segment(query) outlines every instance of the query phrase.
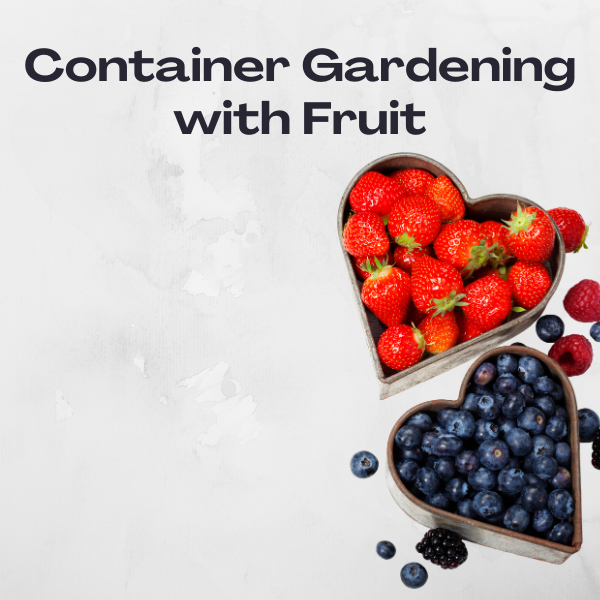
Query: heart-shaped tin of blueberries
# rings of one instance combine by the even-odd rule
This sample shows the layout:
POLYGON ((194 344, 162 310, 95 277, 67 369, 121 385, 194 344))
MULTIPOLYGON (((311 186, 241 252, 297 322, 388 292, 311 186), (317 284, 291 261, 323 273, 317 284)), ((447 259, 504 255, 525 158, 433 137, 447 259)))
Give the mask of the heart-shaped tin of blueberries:
POLYGON ((580 549, 582 544, 582 513, 581 500, 579 438, 578 426, 573 427, 572 423, 578 423, 578 418, 576 398, 568 377, 557 363, 541 352, 525 347, 511 346, 497 348, 484 354, 476 360, 466 374, 461 386, 458 400, 436 400, 420 404, 405 413, 395 424, 390 434, 387 445, 386 480, 392 496, 398 505, 412 518, 419 523, 429 528, 444 527, 457 532, 466 540, 515 554, 556 564, 561 564, 580 549), (479 365, 502 353, 508 353, 521 356, 532 355, 544 363, 555 380, 562 385, 564 393, 563 403, 568 415, 568 440, 571 447, 571 466, 572 486, 571 491, 575 504, 575 511, 571 521, 574 528, 574 536, 570 546, 565 545, 464 517, 429 505, 412 494, 401 480, 395 468, 394 451, 396 433, 408 420, 414 414, 418 412, 436 413, 445 408, 458 408, 463 404, 471 378, 479 365))
POLYGON ((428 357, 404 371, 396 372, 383 365, 377 353, 377 343, 385 327, 361 301, 361 280, 356 276, 350 257, 343 247, 342 239, 344 225, 350 215, 349 194, 362 175, 369 171, 376 171, 387 174, 399 169, 416 168, 425 170, 437 177, 443 175, 449 177, 462 195, 466 208, 465 218, 482 222, 488 220, 508 220, 519 204, 523 206, 534 206, 543 210, 539 205, 526 198, 502 193, 471 199, 462 183, 450 170, 428 157, 411 153, 396 153, 377 159, 367 165, 357 173, 346 188, 338 210, 338 232, 346 264, 372 360, 380 385, 380 398, 384 399, 429 379, 465 362, 517 335, 533 324, 542 314, 548 302, 557 289, 564 270, 565 254, 563 240, 555 224, 555 245, 552 255, 545 264, 552 279, 552 284, 544 299, 533 309, 520 313, 513 313, 507 322, 494 329, 438 355, 428 357))

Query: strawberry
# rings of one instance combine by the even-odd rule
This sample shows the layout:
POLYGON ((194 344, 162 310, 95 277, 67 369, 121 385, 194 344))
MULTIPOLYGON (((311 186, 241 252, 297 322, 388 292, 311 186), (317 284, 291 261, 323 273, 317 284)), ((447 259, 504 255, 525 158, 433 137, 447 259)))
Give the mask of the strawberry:
POLYGON ((384 266, 376 259, 369 277, 362 286, 361 297, 365 305, 388 327, 401 324, 405 319, 411 297, 410 292, 410 276, 402 270, 392 266, 384 266))
POLYGON ((447 176, 440 176, 430 183, 426 191, 425 195, 436 202, 440 208, 442 216, 442 223, 452 223, 463 219, 465 212, 465 205, 461 193, 447 176))
POLYGON ((431 245, 418 248, 408 248, 405 246, 396 246, 393 256, 394 262, 398 267, 411 274, 413 265, 416 260, 424 256, 433 256, 433 250, 431 245))
POLYGON ((450 265, 430 257, 422 257, 414 263, 412 271, 411 290, 413 301, 417 309, 424 313, 437 315, 453 310, 455 306, 460 306, 464 303, 459 302, 463 297, 463 281, 457 270, 450 265))
POLYGON ((420 195, 424 195, 429 184, 434 181, 435 177, 425 170, 412 168, 392 172, 389 177, 399 182, 407 195, 417 194, 420 195))
POLYGON ((493 244, 495 243, 494 256, 490 258, 490 263, 494 266, 505 264, 512 258, 511 254, 508 248, 506 237, 507 237, 507 227, 496 221, 486 221, 480 224, 490 237, 493 244))
POLYGON ((510 286, 513 299, 517 304, 525 309, 531 309, 538 305, 543 299, 551 286, 552 281, 546 269, 542 263, 531 263, 519 261, 511 268, 508 278, 508 282, 510 286))
POLYGON ((426 343, 426 351, 431 354, 435 355, 450 349, 457 343, 459 336, 459 330, 454 311, 435 316, 429 315, 422 321, 419 327, 426 343))
POLYGON ((468 341, 482 334, 484 332, 469 319, 465 315, 461 310, 456 310, 456 319, 459 330, 459 338, 458 342, 461 343, 468 341))
POLYGON ((508 282, 508 276, 511 266, 502 265, 498 267, 494 267, 490 266, 481 268, 474 272, 470 278, 470 280, 474 281, 488 275, 496 275, 502 279, 508 282))
POLYGON ((463 276, 469 276, 477 269, 487 264, 493 250, 492 242, 482 225, 472 220, 462 220, 447 225, 443 225, 434 243, 434 250, 438 259, 450 264, 460 271, 463 276))
POLYGON ((419 311, 416 307, 411 298, 405 320, 405 324, 410 325, 417 326, 418 328, 419 325, 427 315, 419 311))
POLYGON ((468 320, 485 332, 497 327, 508 317, 511 311, 511 289, 509 283, 495 275, 488 275, 467 285, 464 290, 465 295, 463 311, 468 320))
POLYGON ((524 209, 518 204, 517 211, 513 212, 510 220, 504 222, 508 225, 507 240, 507 245, 512 255, 521 260, 532 262, 541 262, 549 258, 554 247, 554 228, 551 220, 541 209, 532 206, 524 209))
POLYGON ((566 253, 572 252, 577 253, 582 247, 587 250, 586 239, 588 234, 589 228, 585 223, 582 217, 577 211, 568 208, 560 207, 547 211, 556 224, 563 238, 566 253))
POLYGON ((390 243, 386 233, 385 225, 381 217, 374 213, 364 213, 352 215, 346 224, 343 234, 343 244, 348 253, 356 257, 364 257, 384 254, 388 252, 390 243))
POLYGON ((375 266, 375 259, 379 260, 380 263, 386 265, 391 264, 394 260, 392 252, 389 251, 385 254, 376 256, 364 257, 353 257, 351 261, 355 272, 360 279, 365 280, 371 275, 370 271, 368 269, 369 266, 375 266))
POLYGON ((380 338, 377 346, 377 350, 380 358, 384 364, 393 369, 400 371, 406 369, 415 364, 422 358, 425 347, 425 341, 419 329, 411 327, 407 325, 398 325, 387 329, 380 338))
POLYGON ((423 196, 413 195, 400 199, 393 207, 389 214, 388 231, 397 244, 409 248, 417 248, 430 244, 438 234, 441 226, 441 215, 438 205, 432 200, 428 200, 423 196))
POLYGON ((363 213, 372 212, 383 216, 388 215, 393 205, 404 195, 403 187, 396 181, 378 172, 369 171, 360 178, 350 193, 349 200, 350 205, 353 211, 357 213, 363 213))

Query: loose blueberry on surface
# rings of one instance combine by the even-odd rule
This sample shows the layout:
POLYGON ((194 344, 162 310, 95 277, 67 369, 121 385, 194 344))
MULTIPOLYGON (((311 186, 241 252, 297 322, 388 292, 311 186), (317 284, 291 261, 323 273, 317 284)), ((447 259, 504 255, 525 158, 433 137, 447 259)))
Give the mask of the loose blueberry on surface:
POLYGON ((415 448, 420 445, 422 441, 423 433, 418 427, 407 425, 400 428, 395 437, 395 442, 398 447, 408 449, 415 448))
POLYGON ((432 428, 433 424, 431 417, 428 414, 421 412, 415 414, 410 417, 407 423, 408 426, 412 426, 417 428, 424 433, 428 431, 432 428))
POLYGON ((600 420, 596 412, 587 408, 583 408, 578 411, 579 431, 580 442, 585 443, 592 442, 596 434, 600 428, 600 420))
POLYGON ((566 522, 562 523, 558 523, 552 530, 549 537, 550 540, 561 544, 567 545, 571 544, 574 532, 573 524, 566 522))
POLYGON ((552 417, 555 413, 555 405, 554 401, 551 396, 546 394, 547 395, 536 396, 533 402, 533 406, 539 409, 544 413, 546 417, 552 417))
POLYGON ((413 562, 404 566, 401 571, 401 579, 405 586, 411 589, 417 589, 423 586, 427 582, 428 574, 425 568, 418 563, 413 562))
POLYGON ((554 391, 555 384, 554 381, 547 376, 542 376, 535 381, 533 385, 534 392, 539 395, 544 395, 549 394, 554 391))
POLYGON ((457 503, 457 514, 464 517, 471 519, 477 518, 477 514, 475 512, 473 508, 473 499, 465 499, 457 503))
POLYGON ((549 437, 545 435, 540 434, 532 437, 532 451, 535 457, 544 455, 553 457, 555 453, 555 444, 553 440, 549 437))
POLYGON ((597 342, 600 342, 600 322, 599 322, 592 324, 590 331, 590 335, 593 340, 597 342))
POLYGON ((478 401, 481 396, 482 395, 474 392, 470 392, 465 398, 464 402, 461 406, 461 411, 468 411, 477 414, 478 401))
POLYGON ((571 460, 571 451, 570 447, 567 443, 563 442, 558 442, 555 446, 555 452, 554 456, 556 461, 558 465, 562 467, 569 467, 571 460))
POLYGON ((431 446, 431 453, 440 456, 457 456, 461 451, 463 447, 463 441, 453 434, 446 433, 444 434, 440 434, 433 442, 431 446))
POLYGON ((548 501, 548 508, 557 519, 565 520, 572 516, 574 512, 574 502, 570 493, 564 489, 556 489, 549 494, 548 501))
POLYGON ((387 541, 379 541, 376 547, 376 551, 379 556, 384 559, 388 560, 394 557, 396 553, 396 548, 391 542, 387 541))
POLYGON ((351 470, 354 475, 359 478, 367 478, 375 474, 378 469, 379 463, 378 459, 370 452, 366 451, 360 451, 353 455, 350 462, 351 470))
POLYGON ((534 512, 545 508, 548 498, 548 494, 545 489, 537 486, 527 485, 522 491, 520 501, 521 499, 521 505, 529 512, 534 512))
POLYGON ((477 369, 474 374, 473 379, 474 384, 479 386, 483 386, 487 385, 493 381, 496 376, 496 367, 492 363, 488 362, 483 362, 477 369))
POLYGON ((415 481, 416 476, 419 466, 416 461, 410 460, 405 461, 396 463, 395 467, 400 478, 404 483, 410 483, 415 481))
POLYGON ((446 482, 451 480, 455 473, 455 464, 453 459, 449 457, 441 457, 434 461, 434 469, 441 481, 446 482))
POLYGON ((520 469, 514 468, 504 468, 498 475, 498 490, 507 494, 519 494, 526 485, 526 476, 520 469))
POLYGON ((518 390, 523 396, 525 400, 526 406, 532 405, 535 397, 535 394, 533 390, 530 385, 526 384, 521 384, 518 389, 518 390))
POLYGON ((494 384, 493 388, 496 393, 504 396, 508 394, 517 390, 521 382, 511 373, 502 373, 496 380, 494 384))
POLYGON ((499 471, 507 466, 510 455, 508 447, 506 443, 497 439, 487 439, 478 447, 478 456, 480 461, 483 466, 491 470, 499 471))
POLYGON ((526 405, 524 396, 517 390, 506 395, 505 400, 502 406, 502 411, 505 416, 510 419, 516 419, 523 411, 526 405))
POLYGON ((572 483, 572 478, 570 472, 564 467, 559 467, 556 473, 550 482, 551 486, 556 489, 567 489, 571 487, 572 483))
POLYGON ((484 491, 478 493, 473 500, 473 508, 477 515, 485 519, 491 519, 501 514, 503 510, 503 501, 499 494, 493 491, 484 491))
POLYGON ((441 492, 438 492, 434 494, 425 497, 425 502, 430 505, 443 510, 447 510, 451 507, 451 503, 449 499, 446 494, 441 492))
POLYGON ((542 509, 534 512, 532 522, 532 527, 536 532, 540 533, 544 533, 550 530, 554 523, 554 518, 551 512, 547 509, 542 509))
POLYGON ((566 436, 568 432, 567 425, 563 417, 558 415, 552 415, 548 420, 545 430, 545 434, 552 439, 557 442, 561 440, 566 436))
POLYGON ((517 372, 520 379, 527 384, 534 384, 534 382, 544 374, 544 367, 541 361, 533 356, 526 355, 519 358, 517 372))
POLYGON ((480 466, 480 462, 476 452, 472 450, 467 450, 462 452, 456 457, 455 462, 455 466, 458 471, 463 474, 467 475, 477 470, 480 466))
POLYGON ((424 451, 419 447, 414 448, 406 449, 400 449, 402 460, 412 460, 420 462, 424 459, 424 451))
POLYGON ((524 532, 530 524, 530 515, 522 506, 515 504, 508 508, 504 516, 503 522, 505 527, 513 531, 524 532))
POLYGON ((549 456, 542 455, 536 457, 533 461, 532 467, 533 469, 533 473, 541 479, 547 481, 552 479, 556 474, 558 470, 558 466, 555 459, 549 456))
POLYGON ((441 483, 439 478, 433 469, 426 468, 421 468, 416 472, 415 483, 416 487, 425 495, 433 495, 439 490, 441 483))
POLYGON ((537 435, 542 433, 546 426, 546 418, 542 411, 535 407, 531 406, 528 407, 518 416, 517 421, 518 426, 532 435, 537 435))
POLYGON ((507 373, 516 373, 518 366, 518 356, 511 354, 500 354, 497 359, 497 371, 499 375, 507 373))
POLYGON ((475 429, 474 439, 477 444, 480 444, 484 441, 488 439, 494 439, 498 438, 499 434, 499 428, 494 422, 483 419, 479 419, 476 423, 476 431, 475 429))
POLYGON ((475 419, 471 413, 467 411, 457 411, 446 419, 446 431, 455 435, 464 440, 469 439, 475 434, 475 419))
POLYGON ((564 332, 564 323, 561 318, 555 315, 544 315, 536 322, 536 333, 541 340, 548 343, 553 343, 563 336, 564 332))
POLYGON ((513 454, 518 457, 526 456, 532 449, 533 445, 532 440, 528 433, 519 427, 515 427, 508 431, 505 437, 505 443, 513 454))
POLYGON ((469 486, 465 480, 459 477, 455 477, 448 482, 445 488, 445 493, 448 499, 453 502, 458 502, 466 497, 469 491, 469 486))
POLYGON ((497 473, 481 466, 479 469, 468 475, 468 483, 474 490, 481 491, 489 491, 494 489, 497 484, 497 473))

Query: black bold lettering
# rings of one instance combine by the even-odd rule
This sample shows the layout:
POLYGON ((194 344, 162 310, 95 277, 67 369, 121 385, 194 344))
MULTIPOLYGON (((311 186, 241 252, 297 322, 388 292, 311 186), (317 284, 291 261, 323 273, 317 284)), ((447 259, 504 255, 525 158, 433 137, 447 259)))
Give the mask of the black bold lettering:
POLYGON ((63 72, 63 68, 56 68, 50 75, 43 75, 37 72, 35 68, 35 62, 38 57, 43 56, 48 56, 55 62, 61 60, 60 55, 52 49, 44 48, 33 50, 27 57, 25 63, 25 68, 29 77, 39 82, 49 82, 54 81, 60 77, 63 72))

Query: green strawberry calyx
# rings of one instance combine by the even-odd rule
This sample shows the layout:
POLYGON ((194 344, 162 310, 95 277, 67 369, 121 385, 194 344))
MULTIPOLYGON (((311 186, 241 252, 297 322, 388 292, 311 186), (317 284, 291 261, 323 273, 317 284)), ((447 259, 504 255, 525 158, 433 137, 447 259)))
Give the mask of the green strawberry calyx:
POLYGON ((575 250, 574 249, 574 253, 578 253, 582 248, 584 249, 588 249, 588 246, 586 245, 586 241, 589 231, 591 224, 590 225, 586 225, 582 238, 579 244, 575 250))
POLYGON ((526 310, 525 308, 516 306, 518 307, 512 307, 512 312, 520 313, 521 312, 525 312, 526 310))
POLYGON ((424 337, 421 331, 416 327, 414 323, 411 323, 411 326, 413 333, 414 340, 417 345, 418 348, 424 350, 426 346, 426 342, 424 337))
POLYGON ((385 257, 381 262, 377 257, 373 257, 374 265, 371 263, 371 259, 367 258, 365 262, 361 264, 361 269, 369 273, 371 277, 375 278, 379 276, 384 270, 392 267, 392 265, 389 265, 385 257))
POLYGON ((406 230, 399 236, 395 238, 395 241, 398 245, 407 247, 410 253, 414 248, 421 248, 422 246, 420 243, 416 242, 414 237, 410 235, 406 230))
POLYGON ((511 219, 507 221, 502 221, 507 224, 508 232, 508 237, 522 232, 527 232, 536 219, 537 217, 537 211, 529 213, 521 207, 521 205, 517 202, 517 211, 511 215, 511 219))
POLYGON ((468 265, 462 270, 461 274, 468 277, 475 271, 493 261, 496 260, 496 251, 498 246, 497 241, 489 247, 487 245, 487 237, 480 240, 480 243, 471 247, 470 259, 468 265))
POLYGON ((444 298, 432 300, 433 305, 428 308, 427 311, 433 311, 432 316, 444 315, 458 306, 465 306, 470 303, 460 301, 467 295, 465 294, 458 294, 454 289, 449 295, 444 298))

